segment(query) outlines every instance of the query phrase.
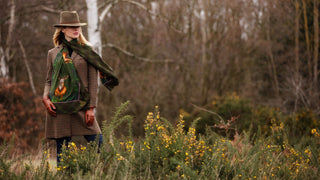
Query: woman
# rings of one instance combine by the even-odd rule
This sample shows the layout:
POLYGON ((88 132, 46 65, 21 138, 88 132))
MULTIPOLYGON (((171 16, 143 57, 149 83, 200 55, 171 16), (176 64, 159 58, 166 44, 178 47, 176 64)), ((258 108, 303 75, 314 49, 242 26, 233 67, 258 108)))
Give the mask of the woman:
POLYGON ((103 62, 100 56, 93 51, 88 42, 83 35, 81 29, 87 23, 80 23, 77 12, 73 11, 63 11, 60 15, 60 24, 55 24, 56 30, 53 37, 54 48, 48 51, 47 62, 47 75, 43 98, 43 102, 48 112, 45 126, 46 138, 51 139, 55 139, 57 144, 57 162, 60 162, 60 155, 63 143, 68 144, 73 136, 83 135, 88 142, 93 141, 99 136, 99 145, 102 141, 102 137, 100 128, 95 118, 94 111, 96 107, 97 89, 97 70, 99 71, 99 75, 103 84, 110 90, 114 87, 118 85, 118 80, 109 66, 103 62))

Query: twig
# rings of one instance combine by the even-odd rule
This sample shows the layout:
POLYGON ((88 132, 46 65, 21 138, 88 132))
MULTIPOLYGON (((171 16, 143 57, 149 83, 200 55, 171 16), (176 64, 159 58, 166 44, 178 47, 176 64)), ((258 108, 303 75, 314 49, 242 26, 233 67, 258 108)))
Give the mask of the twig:
POLYGON ((166 63, 171 62, 171 63, 175 61, 167 59, 163 60, 154 60, 147 58, 136 56, 136 55, 121 48, 110 43, 106 43, 108 44, 104 44, 103 47, 109 47, 118 51, 119 51, 124 54, 128 56, 142 61, 156 63, 166 63))
POLYGON ((41 9, 46 12, 55 14, 59 14, 60 12, 60 11, 47 7, 42 5, 41 7, 40 5, 40 9, 41 9))
POLYGON ((224 120, 220 115, 215 112, 208 110, 204 108, 203 108, 191 103, 191 105, 195 106, 194 107, 203 111, 205 111, 212 114, 217 116, 218 118, 219 116, 220 121, 224 122, 224 120))

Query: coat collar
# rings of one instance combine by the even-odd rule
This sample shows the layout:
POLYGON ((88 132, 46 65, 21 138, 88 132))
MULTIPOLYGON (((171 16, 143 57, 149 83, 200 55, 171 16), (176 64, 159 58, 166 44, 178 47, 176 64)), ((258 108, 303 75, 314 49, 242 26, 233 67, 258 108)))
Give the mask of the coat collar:
MULTIPOLYGON (((73 60, 74 60, 77 55, 78 54, 74 51, 73 51, 70 58, 73 60)), ((63 43, 59 44, 56 48, 60 50, 62 49, 64 45, 62 44, 63 43)))

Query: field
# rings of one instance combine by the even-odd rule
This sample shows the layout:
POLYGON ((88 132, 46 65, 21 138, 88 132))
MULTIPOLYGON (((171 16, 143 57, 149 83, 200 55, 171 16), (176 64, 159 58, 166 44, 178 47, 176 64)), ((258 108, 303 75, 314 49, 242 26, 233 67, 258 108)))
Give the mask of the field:
MULTIPOLYGON (((250 111, 252 117, 259 117, 270 124, 267 127, 253 120, 248 129, 236 125, 240 118, 233 117, 227 120, 209 109, 205 114, 197 112, 189 114, 182 110, 179 120, 174 125, 160 115, 160 108, 156 106, 154 112, 150 112, 144 122, 145 136, 140 138, 134 138, 131 131, 132 117, 124 114, 129 102, 121 105, 117 110, 111 123, 103 125, 104 144, 100 148, 98 153, 96 143, 92 143, 85 146, 72 143, 65 147, 62 156, 61 164, 57 167, 52 153, 44 145, 37 158, 23 154, 11 156, 14 148, 10 142, 3 144, 1 148, 0 167, 0 179, 315 179, 319 179, 320 143, 320 134, 316 125, 318 121, 314 120, 314 128, 304 127, 305 132, 298 128, 310 115, 305 111, 295 115, 295 119, 283 115, 276 109, 261 108, 250 111), (126 124, 128 129, 128 135, 120 137, 115 137, 114 132, 122 124, 126 124), (203 131, 201 124, 210 113, 211 120, 217 118, 219 123, 215 125, 207 125, 203 131), (193 116, 198 117, 189 123, 188 118, 193 116), (251 124, 257 124, 256 128, 251 124)), ((212 103, 212 107, 227 105, 234 105, 242 104, 241 108, 237 105, 237 110, 245 109, 241 100, 235 94, 212 103)), ((228 106, 229 110, 233 106, 228 106)))

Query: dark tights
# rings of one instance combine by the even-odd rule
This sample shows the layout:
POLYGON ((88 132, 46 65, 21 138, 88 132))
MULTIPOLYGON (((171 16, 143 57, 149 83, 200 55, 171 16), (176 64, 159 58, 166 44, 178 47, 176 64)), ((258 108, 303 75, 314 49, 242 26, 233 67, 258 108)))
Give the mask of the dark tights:
MULTIPOLYGON (((57 149, 57 163, 60 163, 60 154, 62 153, 62 149, 63 143, 66 147, 68 145, 71 140, 71 137, 62 137, 64 138, 60 138, 56 139, 57 149)), ((88 141, 86 142, 90 142, 95 141, 95 140, 97 136, 97 135, 84 135, 84 138, 88 141)), ((101 145, 103 141, 103 137, 102 134, 100 134, 98 135, 99 137, 98 145, 100 148, 100 144, 101 145)))

